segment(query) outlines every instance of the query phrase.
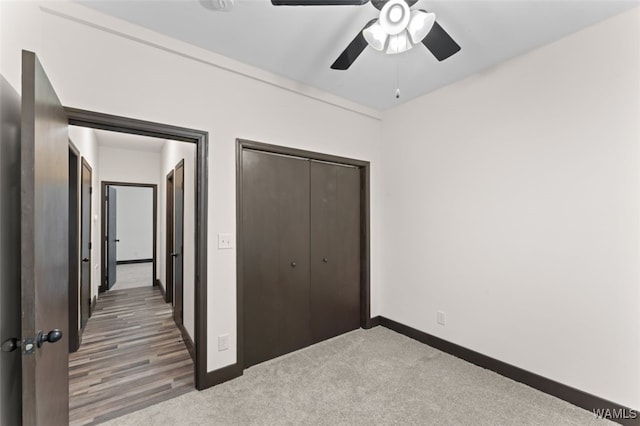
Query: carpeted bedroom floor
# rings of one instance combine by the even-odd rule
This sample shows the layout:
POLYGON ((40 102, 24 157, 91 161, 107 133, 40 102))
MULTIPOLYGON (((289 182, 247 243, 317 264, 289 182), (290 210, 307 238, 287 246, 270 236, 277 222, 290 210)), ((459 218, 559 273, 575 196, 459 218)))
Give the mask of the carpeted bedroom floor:
POLYGON ((117 265, 116 276, 117 278, 111 290, 119 290, 143 287, 149 287, 153 286, 153 263, 147 263, 122 264, 117 265))
POLYGON ((378 425, 467 425, 471 426, 522 425, 573 425, 577 426, 610 425, 614 423, 596 418, 589 412, 558 399, 451 356, 382 327, 376 327, 370 330, 359 330, 247 369, 242 377, 201 392, 195 391, 111 421, 107 425, 378 425))

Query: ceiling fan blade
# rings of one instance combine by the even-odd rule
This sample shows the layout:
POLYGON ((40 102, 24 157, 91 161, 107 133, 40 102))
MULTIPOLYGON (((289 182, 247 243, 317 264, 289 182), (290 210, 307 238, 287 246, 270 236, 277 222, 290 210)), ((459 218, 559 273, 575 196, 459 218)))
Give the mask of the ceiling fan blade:
POLYGON ((439 61, 443 61, 462 49, 436 21, 431 30, 422 41, 422 42, 439 61))
POLYGON ((270 0, 274 6, 310 6, 345 5, 363 5, 369 2, 369 0, 270 0))
POLYGON ((346 48, 331 66, 331 69, 340 70, 347 70, 351 65, 368 45, 366 40, 363 35, 364 30, 377 21, 377 19, 373 19, 367 23, 346 48))

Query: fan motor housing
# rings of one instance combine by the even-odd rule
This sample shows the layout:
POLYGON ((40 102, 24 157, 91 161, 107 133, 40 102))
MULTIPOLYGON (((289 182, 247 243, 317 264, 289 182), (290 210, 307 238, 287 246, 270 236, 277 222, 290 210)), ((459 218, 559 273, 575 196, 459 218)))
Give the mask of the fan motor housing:
POLYGON ((230 11, 234 8, 235 0, 200 0, 200 4, 204 7, 210 10, 219 11, 230 11))
POLYGON ((410 10, 408 4, 402 0, 389 0, 383 7, 380 13, 379 20, 380 24, 388 35, 396 35, 403 31, 409 23, 410 19, 410 10))

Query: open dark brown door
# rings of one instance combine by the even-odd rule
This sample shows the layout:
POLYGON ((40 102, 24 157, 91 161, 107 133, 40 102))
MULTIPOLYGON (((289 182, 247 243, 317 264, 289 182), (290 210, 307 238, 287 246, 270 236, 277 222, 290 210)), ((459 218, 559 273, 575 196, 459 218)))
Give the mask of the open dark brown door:
POLYGON ((46 74, 34 53, 23 51, 22 58, 21 207, 21 252, 22 364, 22 408, 23 425, 68 425, 68 343, 67 339, 68 315, 68 192, 68 118, 46 74))
POLYGON ((173 170, 167 175, 166 182, 166 253, 165 260, 166 264, 165 285, 165 301, 169 303, 173 302, 174 284, 174 271, 173 256, 172 256, 174 245, 174 174, 173 170))
POLYGON ((116 188, 107 185, 107 222, 106 245, 106 257, 107 271, 106 290, 110 290, 115 283, 117 278, 116 272, 117 270, 117 245, 118 241, 117 236, 117 193, 116 188))
POLYGON ((83 157, 82 161, 81 178, 81 261, 80 284, 80 328, 84 329, 90 315, 91 293, 91 266, 92 262, 91 249, 91 207, 92 185, 92 169, 83 157))
POLYGON ((180 161, 175 169, 174 178, 174 248, 172 255, 174 262, 174 321, 179 325, 183 325, 183 306, 184 302, 183 295, 184 290, 183 285, 184 261, 183 251, 184 229, 184 161, 180 161))

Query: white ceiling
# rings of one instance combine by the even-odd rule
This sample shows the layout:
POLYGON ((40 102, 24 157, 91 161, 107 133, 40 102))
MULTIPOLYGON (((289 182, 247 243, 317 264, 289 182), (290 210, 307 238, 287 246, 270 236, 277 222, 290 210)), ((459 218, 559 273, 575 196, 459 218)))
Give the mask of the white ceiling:
POLYGON ((440 64, 421 44, 405 54, 389 56, 368 47, 347 71, 330 70, 330 65, 368 21, 378 16, 378 11, 370 4, 359 6, 274 7, 269 0, 237 0, 232 12, 216 12, 205 9, 197 0, 134 0, 120 1, 86 0, 80 2, 87 6, 172 37, 326 91, 375 109, 383 110, 493 66, 508 59, 553 41, 640 4, 638 0, 434 0, 421 0, 413 7, 435 12, 438 21, 458 43, 463 50, 440 64), (399 100, 395 98, 398 70, 401 95, 399 100))
POLYGON ((166 141, 162 139, 125 133, 94 129, 99 147, 103 147, 150 152, 161 152, 166 141))

